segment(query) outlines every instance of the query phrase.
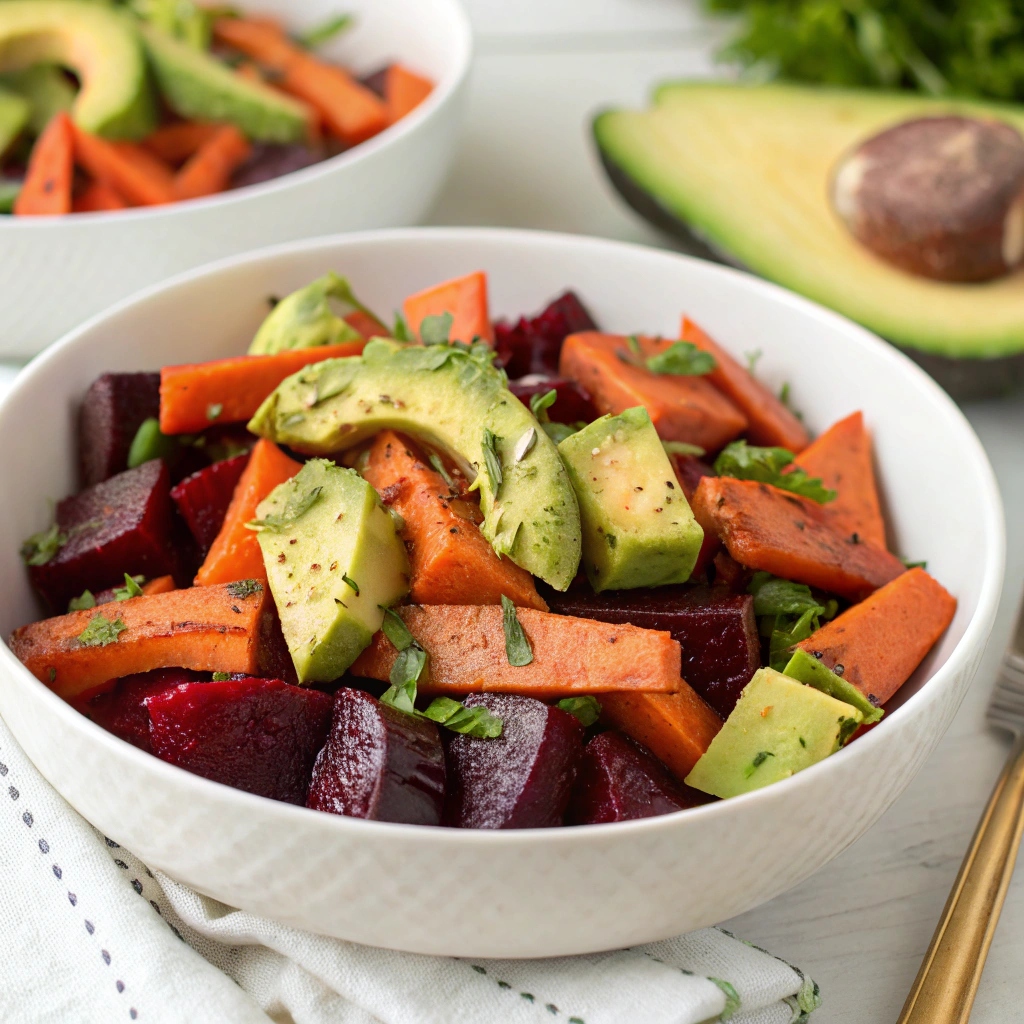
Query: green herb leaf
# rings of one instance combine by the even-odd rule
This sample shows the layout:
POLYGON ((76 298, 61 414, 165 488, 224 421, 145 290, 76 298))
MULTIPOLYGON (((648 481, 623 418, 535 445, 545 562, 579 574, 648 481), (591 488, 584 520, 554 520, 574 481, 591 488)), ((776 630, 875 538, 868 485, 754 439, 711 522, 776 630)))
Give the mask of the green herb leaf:
POLYGON ((58 526, 55 522, 51 527, 46 530, 32 535, 22 544, 20 552, 21 557, 26 564, 32 566, 40 566, 48 563, 68 540, 68 536, 61 532, 58 526))
POLYGON ((780 389, 779 396, 779 400, 799 421, 803 422, 803 414, 794 408, 791 403, 790 396, 790 386, 789 382, 784 382, 780 389))
POLYGON ((543 422, 542 426, 549 437, 556 445, 581 429, 587 424, 579 423, 572 425, 550 422, 543 422))
POLYGON ((692 456, 700 458, 706 454, 706 450, 702 447, 684 442, 674 441, 662 440, 663 447, 668 454, 674 454, 692 456))
POLYGON ((262 592, 263 586, 261 581, 253 579, 248 579, 244 580, 236 581, 227 584, 227 590, 230 595, 238 599, 243 600, 256 593, 262 592))
POLYGON ((656 374, 689 376, 709 374, 716 369, 717 364, 713 356, 689 342, 677 341, 668 348, 646 359, 645 364, 648 369, 656 374))
POLYGON ((439 724, 452 731, 480 738, 497 738, 502 734, 503 721, 483 706, 467 708, 461 703, 446 697, 439 697, 434 699, 421 715, 439 724))
POLYGON ((392 608, 384 609, 384 619, 381 628, 390 642, 400 651, 404 651, 415 643, 413 636, 399 615, 392 608))
POLYGON ((207 419, 211 421, 218 419, 221 415, 223 411, 223 403, 212 403, 207 406, 206 415, 207 419))
POLYGON ((90 590, 86 589, 79 597, 73 598, 68 602, 68 613, 81 610, 88 610, 93 608, 97 605, 93 594, 90 590))
POLYGON ((808 610, 820 615, 824 614, 826 609, 816 600, 808 586, 776 577, 766 572, 758 572, 754 574, 747 591, 754 596, 754 611, 756 616, 771 615, 801 615, 808 610))
POLYGON ((145 577, 141 575, 131 576, 125 572, 124 576, 125 584, 123 587, 114 588, 114 597, 116 601, 123 601, 135 597, 143 596, 143 591, 139 585, 145 582, 145 577))
POLYGON ((747 778, 751 777, 758 768, 770 757, 776 756, 772 752, 766 751, 760 751, 755 756, 752 762, 744 771, 744 776, 747 778))
POLYGON ((442 459, 437 453, 431 452, 428 457, 431 466, 441 476, 448 487, 453 488, 455 483, 447 470, 442 459))
POLYGON ((780 447, 755 447, 741 440, 730 444, 720 453, 713 466, 718 475, 740 479, 762 482, 824 504, 835 499, 836 492, 823 486, 821 479, 809 477, 805 471, 797 467, 788 472, 782 471, 792 465, 795 457, 792 452, 780 447))
POLYGON ((530 396, 530 408, 531 412, 540 423, 544 424, 549 422, 547 411, 557 400, 558 394, 557 389, 552 389, 544 393, 536 393, 530 396))
POLYGON ((356 597, 358 597, 360 593, 359 585, 350 577, 346 574, 342 573, 342 579, 354 592, 356 597))
POLYGON ((769 640, 769 667, 782 672, 788 663, 794 646, 811 636, 820 626, 821 621, 833 618, 838 610, 838 603, 833 599, 827 599, 824 604, 818 601, 807 586, 775 577, 766 572, 756 572, 747 590, 754 595, 754 611, 758 618, 759 632, 769 640))
POLYGON ((448 311, 438 315, 424 317, 420 324, 419 333, 421 342, 426 346, 448 344, 450 339, 450 334, 454 321, 453 315, 448 311))
POLYGON ((563 699, 557 702, 557 707, 575 716, 586 728, 597 721, 601 713, 601 706, 597 699, 592 696, 580 696, 563 699))
POLYGON ((639 338, 637 334, 632 334, 627 337, 627 344, 632 354, 640 356, 641 352, 641 347, 639 338))
POLYGON ((111 622, 102 614, 95 614, 83 631, 77 638, 79 645, 85 647, 100 647, 115 643, 119 637, 127 628, 123 620, 119 618, 111 622))
POLYGON ((322 486, 316 486, 303 495, 294 495, 288 500, 282 513, 273 513, 260 520, 254 520, 247 524, 250 528, 257 530, 268 530, 272 532, 279 532, 293 524, 309 511, 319 499, 323 490, 322 486))
POLYGON ((507 659, 510 665, 516 667, 523 667, 533 662, 533 653, 532 648, 520 624, 514 603, 503 594, 501 600, 503 615, 502 617, 507 659))
POLYGON ((324 44, 353 27, 356 21, 352 14, 339 14, 329 18, 319 25, 305 31, 293 35, 294 39, 307 49, 313 49, 324 44))
POLYGON ((415 705, 418 681, 425 667, 427 658, 426 652, 415 642, 400 652, 392 668, 389 678, 390 686, 381 697, 381 701, 407 713, 415 713, 415 705))
POLYGON ((231 674, 226 672, 214 672, 212 675, 212 681, 229 681, 231 677, 231 674))
POLYGON ((760 348, 744 353, 747 365, 747 371, 751 376, 755 376, 756 366, 764 354, 760 348))
POLYGON ((496 496, 503 480, 501 464, 496 449, 496 443, 498 439, 489 428, 483 427, 482 448, 484 461, 491 487, 492 495, 496 496))
POLYGON ((392 336, 396 340, 408 344, 415 340, 401 311, 396 311, 392 336))
POLYGON ((917 561, 913 561, 905 559, 901 559, 908 570, 916 568, 927 569, 927 560, 917 561))
POLYGON ((132 441, 127 458, 127 467, 131 469, 157 458, 169 458, 179 446, 178 438, 165 435, 160 431, 158 418, 148 418, 141 423, 132 441))

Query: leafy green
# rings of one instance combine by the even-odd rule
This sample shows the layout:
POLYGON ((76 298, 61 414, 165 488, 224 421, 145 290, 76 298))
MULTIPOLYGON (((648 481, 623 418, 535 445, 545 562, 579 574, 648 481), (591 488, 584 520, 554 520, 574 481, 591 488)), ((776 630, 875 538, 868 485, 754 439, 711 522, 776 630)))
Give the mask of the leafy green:
POLYGON ((396 340, 405 343, 412 343, 414 339, 410 331, 407 323, 401 311, 396 311, 394 325, 392 332, 392 337, 396 340))
POLYGON ((165 435, 160 431, 158 419, 151 417, 141 423, 133 439, 128 453, 127 466, 131 469, 157 458, 168 458, 177 450, 179 442, 176 438, 165 435))
POLYGON ((122 587, 114 588, 114 597, 116 601, 123 601, 135 597, 143 596, 143 591, 139 585, 145 582, 145 577, 141 575, 132 576, 126 573, 124 575, 125 585, 122 587))
POLYGON ((450 488, 454 487, 454 482, 451 476, 448 472, 441 457, 436 452, 432 452, 427 456, 431 466, 443 479, 447 486, 450 488))
POLYGON ((744 775, 747 778, 751 777, 758 768, 770 757, 776 756, 772 752, 766 751, 760 751, 754 757, 752 763, 745 768, 744 775))
POLYGON ((770 667, 782 672, 788 663, 794 646, 806 639, 820 627, 821 621, 833 618, 838 610, 838 603, 832 598, 821 604, 808 586, 776 577, 767 572, 756 572, 747 589, 754 597, 754 612, 758 619, 759 633, 768 640, 770 667))
POLYGON ((762 447, 750 446, 743 439, 730 444, 718 455, 713 467, 719 476, 762 482, 824 504, 835 499, 837 492, 824 487, 820 478, 812 478, 803 470, 797 467, 787 472, 782 471, 792 465, 795 457, 789 450, 779 447, 762 447))
POLYGON ((342 579, 353 591, 356 597, 360 595, 360 590, 359 586, 354 579, 343 573, 342 575, 342 579))
POLYGON ((420 339, 425 346, 444 344, 448 344, 450 340, 450 334, 454 321, 453 315, 448 311, 438 315, 424 317, 420 324, 419 331, 420 339))
POLYGON ((304 494, 300 495, 296 494, 289 498, 282 512, 270 514, 261 520, 254 520, 247 524, 250 528, 257 530, 268 530, 272 532, 279 532, 294 523, 309 511, 319 499, 323 490, 323 486, 316 486, 304 494))
POLYGON ((840 86, 913 90, 935 95, 973 96, 1007 100, 1024 99, 1024 13, 1018 0, 756 0, 705 0, 706 7, 713 12, 740 16, 738 31, 721 56, 741 63, 759 78, 771 77, 840 86))
POLYGON ((482 705, 471 708, 467 708, 459 702, 447 697, 438 697, 422 712, 422 716, 442 725, 452 731, 480 738, 496 738, 501 735, 503 728, 503 721, 482 705))
POLYGON ((496 449, 496 443, 498 439, 489 428, 484 427, 482 438, 482 451, 486 469, 491 486, 492 493, 496 496, 503 480, 501 464, 496 449))
POLYGON ((597 721, 601 713, 601 706, 597 699, 589 695, 561 699, 557 704, 558 708, 575 716, 583 726, 588 727, 597 721))
POLYGON ((84 630, 77 636, 78 644, 84 647, 93 647, 106 646, 117 641, 120 634, 128 628, 120 617, 112 622, 99 613, 92 617, 84 630))
POLYGON ((523 667, 533 662, 533 653, 532 648, 521 626, 514 603, 503 594, 501 600, 503 614, 502 618, 505 641, 507 659, 510 665, 516 667, 523 667))
POLYGON ((381 701, 408 713, 415 713, 415 705, 418 681, 426 665, 427 654, 416 642, 399 652, 389 676, 390 686, 381 697, 381 701))
POLYGON ((705 375, 713 372, 717 365, 713 356, 689 342, 677 341, 668 348, 646 359, 645 364, 648 369, 656 374, 689 376, 694 375, 705 375))
POLYGON ((263 586, 261 581, 254 579, 248 579, 244 580, 236 581, 227 584, 227 589, 229 594, 234 597, 243 600, 256 593, 262 592, 263 586))
POLYGON ((561 423, 545 422, 541 425, 549 437, 556 445, 581 429, 587 424, 581 422, 571 425, 561 423))
POLYGON ((231 677, 231 674, 227 672, 214 672, 212 675, 212 681, 229 681, 231 677))
POLYGON ((319 25, 302 32, 293 34, 294 39, 306 48, 312 49, 324 44, 353 27, 356 21, 352 14, 338 14, 327 19, 319 25))
POLYGON ((662 440, 663 447, 668 454, 688 455, 700 458, 706 454, 706 450, 702 447, 685 442, 662 440))
POLYGON ((557 390, 552 389, 544 393, 536 393, 530 396, 530 408, 532 415, 542 424, 549 422, 547 411, 555 402, 558 396, 557 390))
POLYGON ((97 605, 93 594, 90 590, 86 589, 80 596, 70 599, 68 606, 68 613, 81 610, 88 610, 93 608, 97 605))
POLYGON ((68 536, 61 531, 55 522, 50 528, 32 535, 23 543, 20 549, 20 555, 26 564, 32 566, 40 566, 48 563, 68 540, 68 536))

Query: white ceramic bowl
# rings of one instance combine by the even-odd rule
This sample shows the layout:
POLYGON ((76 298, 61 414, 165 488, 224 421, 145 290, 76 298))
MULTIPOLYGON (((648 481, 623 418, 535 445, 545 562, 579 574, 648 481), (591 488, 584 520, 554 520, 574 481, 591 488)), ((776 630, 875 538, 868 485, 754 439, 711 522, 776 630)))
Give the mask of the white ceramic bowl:
POLYGON ((304 242, 222 262, 134 298, 86 324, 32 363, 0 406, 0 575, 8 581, 0 597, 0 627, 5 635, 38 613, 17 553, 20 540, 49 522, 50 504, 73 486, 73 412, 87 386, 100 371, 145 369, 243 352, 266 310, 265 295, 286 292, 333 268, 349 276, 366 302, 386 314, 409 292, 476 268, 489 271, 494 314, 512 315, 537 309, 567 285, 575 288, 607 330, 674 333, 684 309, 736 354, 760 348, 759 374, 774 387, 789 380, 794 401, 816 430, 860 408, 872 429, 897 551, 921 560, 958 597, 960 607, 948 632, 901 694, 902 705, 853 745, 791 779, 751 794, 651 820, 578 828, 487 833, 376 823, 323 814, 249 795, 183 772, 117 739, 73 711, 0 648, 0 712, 43 775, 91 822, 153 866, 221 900, 302 928, 372 944, 428 953, 486 957, 528 957, 579 953, 655 940, 743 912, 798 883, 859 837, 905 788, 946 729, 977 667, 996 612, 1005 558, 1001 500, 985 453, 962 414, 929 378, 904 356, 843 318, 743 273, 668 253, 592 239, 500 230, 441 229, 385 232, 304 242))
MULTIPOLYGON (((356 26, 321 51, 363 75, 397 59, 433 79, 437 87, 422 105, 391 128, 340 156, 269 182, 207 198, 161 207, 53 218, 0 217, 0 306, 3 310, 0 357, 31 356, 90 316, 144 287, 201 264, 259 247, 317 235, 415 224, 427 213, 442 185, 456 147, 472 46, 469 24, 457 0, 346 0, 343 9, 356 15, 356 26)), ((247 11, 274 14, 298 29, 315 25, 338 13, 338 0, 240 0, 234 5, 247 11)))

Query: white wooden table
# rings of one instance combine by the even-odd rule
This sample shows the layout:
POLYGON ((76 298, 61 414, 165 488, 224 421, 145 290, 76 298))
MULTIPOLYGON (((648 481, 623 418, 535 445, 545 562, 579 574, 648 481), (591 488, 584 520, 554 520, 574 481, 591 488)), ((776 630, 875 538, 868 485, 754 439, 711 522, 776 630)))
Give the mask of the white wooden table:
MULTIPOLYGON (((712 55, 723 28, 703 21, 690 0, 466 0, 479 38, 467 129, 452 177, 430 221, 437 224, 488 224, 560 230, 670 246, 669 242, 630 213, 615 197, 600 172, 589 138, 590 115, 607 105, 641 105, 654 82, 670 78, 715 75, 712 55)), ((728 928, 806 969, 821 985, 825 1003, 813 1019, 820 1024, 855 1024, 895 1021, 1006 750, 1003 740, 984 728, 984 709, 996 666, 1016 610, 1024 568, 1024 398, 974 405, 967 410, 995 465, 1007 509, 1009 539, 1007 584, 1000 616, 986 660, 952 728, 916 781, 870 833, 809 881, 765 906, 727 923, 728 928)), ((974 1024, 998 1024, 1023 1019, 1024 865, 1010 892, 975 1007, 974 1024)), ((956 466, 950 466, 950 494, 955 494, 956 466)))

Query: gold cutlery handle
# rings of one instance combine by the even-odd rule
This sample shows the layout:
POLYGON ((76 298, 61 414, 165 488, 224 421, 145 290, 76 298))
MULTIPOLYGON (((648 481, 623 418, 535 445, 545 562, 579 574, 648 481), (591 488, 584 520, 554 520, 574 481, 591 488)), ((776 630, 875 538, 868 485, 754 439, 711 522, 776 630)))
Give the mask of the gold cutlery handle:
POLYGON ((1014 867, 1024 823, 1024 738, 1018 740, 994 789, 974 835, 914 983, 899 1018, 898 1024, 967 1024, 981 975, 1014 867))

